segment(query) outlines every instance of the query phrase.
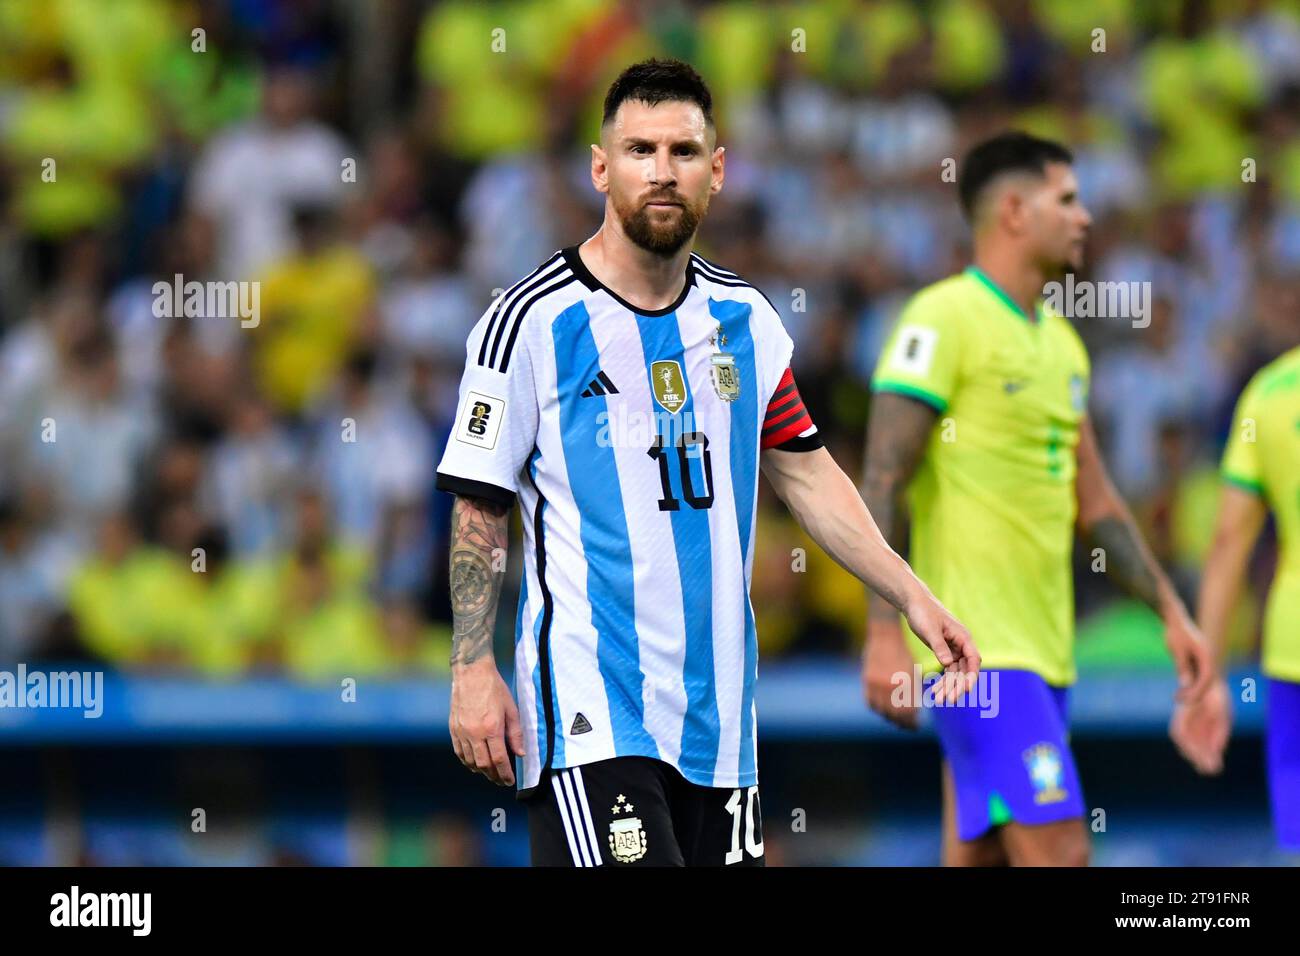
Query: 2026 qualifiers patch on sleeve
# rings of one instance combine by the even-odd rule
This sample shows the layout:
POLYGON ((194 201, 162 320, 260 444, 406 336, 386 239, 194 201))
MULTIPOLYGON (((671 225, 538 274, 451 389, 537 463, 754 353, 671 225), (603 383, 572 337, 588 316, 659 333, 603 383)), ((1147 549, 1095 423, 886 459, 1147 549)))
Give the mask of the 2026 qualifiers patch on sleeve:
POLYGON ((474 391, 469 391, 464 402, 455 431, 456 440, 487 450, 494 450, 499 434, 506 407, 505 400, 474 391))

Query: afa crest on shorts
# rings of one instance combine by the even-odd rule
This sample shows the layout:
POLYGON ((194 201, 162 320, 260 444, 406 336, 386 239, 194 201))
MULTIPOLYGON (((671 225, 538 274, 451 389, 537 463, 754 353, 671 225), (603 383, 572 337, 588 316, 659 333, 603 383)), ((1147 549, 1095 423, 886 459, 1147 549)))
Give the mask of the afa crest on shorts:
POLYGON ((1057 748, 1052 743, 1042 742, 1024 751, 1023 757, 1032 783, 1035 789, 1035 804, 1043 805, 1061 802, 1066 799, 1067 794, 1061 787, 1063 772, 1063 764, 1057 748))
POLYGON ((612 809, 615 819, 610 823, 608 842, 611 854, 618 863, 632 863, 642 858, 647 852, 647 838, 639 818, 632 816, 618 817, 619 812, 624 810, 630 815, 634 808, 632 804, 628 803, 624 795, 620 794, 615 805, 612 809))

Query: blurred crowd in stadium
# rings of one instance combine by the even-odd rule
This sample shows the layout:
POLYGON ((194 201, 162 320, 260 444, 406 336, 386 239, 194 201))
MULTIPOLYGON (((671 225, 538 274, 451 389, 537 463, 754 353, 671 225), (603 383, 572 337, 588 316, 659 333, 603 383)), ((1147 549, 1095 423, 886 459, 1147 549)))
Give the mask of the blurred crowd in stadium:
MULTIPOLYGON (((1300 340, 1300 1, 967 0, 773 3, 582 0, 446 2, 0 0, 0 662, 89 656, 128 669, 179 667, 222 676, 265 667, 301 676, 446 670, 450 633, 446 567, 448 498, 432 488, 472 325, 498 291, 596 229, 603 205, 587 170, 606 84, 627 63, 657 52, 689 59, 712 85, 729 174, 701 234, 700 251, 766 291, 796 340, 795 376, 833 452, 852 474, 860 472, 872 367, 892 321, 910 292, 965 265, 966 233, 957 208, 951 165, 974 140, 1013 125, 1069 143, 1094 224, 1086 279, 1153 283, 1150 327, 1122 319, 1078 319, 1093 359, 1091 407, 1118 482, 1189 597, 1212 529, 1218 454, 1236 393, 1258 366, 1300 340), (258 323, 214 315, 158 317, 154 283, 259 281, 258 323)), ((810 543, 769 495, 762 500, 754 592, 764 654, 854 653, 865 618, 865 594, 810 543)), ((1158 623, 1118 600, 1080 558, 1081 661, 1162 659, 1158 623)), ((1238 639, 1250 637, 1256 600, 1244 604, 1238 639)))

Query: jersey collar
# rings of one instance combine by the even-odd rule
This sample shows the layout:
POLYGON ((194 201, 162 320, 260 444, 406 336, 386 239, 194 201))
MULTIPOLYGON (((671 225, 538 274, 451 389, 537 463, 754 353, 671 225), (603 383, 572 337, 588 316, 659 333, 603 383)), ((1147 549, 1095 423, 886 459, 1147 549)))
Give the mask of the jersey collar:
POLYGON ((1044 314, 1041 301, 1035 303, 1035 317, 1028 316, 1013 299, 986 274, 976 266, 972 264, 966 268, 965 272, 975 278, 991 292, 1021 320, 1040 325, 1044 318, 1044 314))
POLYGON ((675 301, 669 305, 660 309, 648 310, 637 307, 624 299, 594 276, 582 260, 578 252, 578 244, 562 249, 562 255, 575 276, 591 291, 604 291, 625 308, 639 315, 652 317, 667 315, 676 311, 686 299, 696 280, 693 261, 688 258, 683 288, 675 301))

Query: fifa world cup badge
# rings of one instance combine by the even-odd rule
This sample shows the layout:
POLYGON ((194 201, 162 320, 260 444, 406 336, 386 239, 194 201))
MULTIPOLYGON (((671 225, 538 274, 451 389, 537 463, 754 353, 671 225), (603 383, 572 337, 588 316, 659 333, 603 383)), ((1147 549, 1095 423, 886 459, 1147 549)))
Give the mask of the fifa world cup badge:
POLYGON ((626 800, 625 796, 620 794, 616 804, 612 809, 616 818, 610 824, 608 839, 611 854, 618 863, 632 863, 642 858, 647 850, 647 838, 640 819, 632 816, 618 817, 620 811, 632 812, 634 806, 626 800))
POLYGON ((670 360, 654 361, 651 367, 651 374, 655 401, 670 414, 675 415, 687 402, 687 390, 681 366, 678 362, 670 360))
MULTIPOLYGON (((734 354, 718 351, 711 356, 711 373, 715 390, 721 400, 729 402, 735 401, 740 396, 740 384, 734 354)), ((720 326, 711 342, 725 347, 727 341, 720 326)))

